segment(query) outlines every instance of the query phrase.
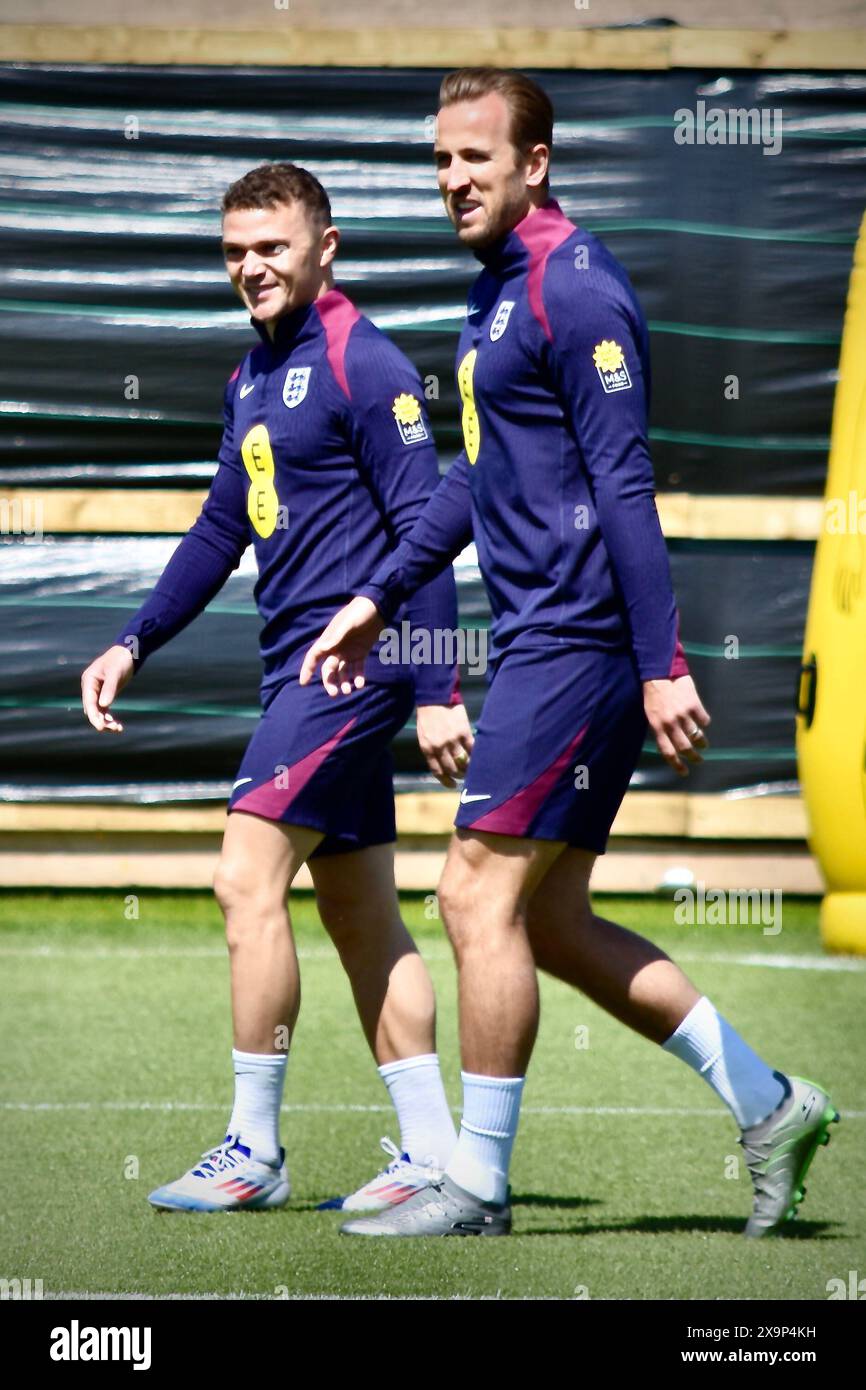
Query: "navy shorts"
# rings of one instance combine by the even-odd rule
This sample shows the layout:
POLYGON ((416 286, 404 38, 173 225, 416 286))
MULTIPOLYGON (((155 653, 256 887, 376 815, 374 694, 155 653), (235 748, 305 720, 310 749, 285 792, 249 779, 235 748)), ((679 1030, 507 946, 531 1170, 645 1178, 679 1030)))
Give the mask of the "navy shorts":
POLYGON ((349 852, 396 840, 392 757, 388 746, 410 716, 415 703, 414 686, 409 680, 368 685, 346 697, 329 698, 318 679, 302 689, 296 675, 266 694, 262 717, 246 750, 230 796, 228 810, 250 812, 267 819, 321 831, 325 837, 313 855, 349 852))
POLYGON ((497 663, 482 711, 455 822, 460 828, 526 838, 553 840, 603 854, 610 830, 638 760, 647 729, 642 685, 631 653, 581 649, 548 648, 505 653, 497 663))

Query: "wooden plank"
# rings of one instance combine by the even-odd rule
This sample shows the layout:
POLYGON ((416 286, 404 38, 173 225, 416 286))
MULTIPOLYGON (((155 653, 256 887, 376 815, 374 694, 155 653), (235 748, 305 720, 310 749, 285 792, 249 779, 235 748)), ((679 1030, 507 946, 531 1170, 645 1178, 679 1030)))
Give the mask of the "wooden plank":
POLYGON ((657 497, 657 507, 665 537, 710 540, 728 539, 741 540, 816 540, 822 525, 824 510, 823 499, 791 496, 773 497, 754 495, 709 496, 685 493, 659 493, 657 497))
MULTIPOLYGON (((206 494, 206 489, 89 488, 28 488, 0 487, 0 519, 7 534, 183 534, 194 523, 206 494)), ((685 493, 659 493, 656 500, 663 531, 668 538, 758 540, 816 540, 822 525, 824 502, 819 498, 748 495, 716 496, 685 493)))
POLYGON ((866 66, 866 33, 862 28, 849 30, 811 29, 807 32, 781 29, 699 29, 683 27, 669 29, 670 46, 669 53, 670 66, 679 68, 702 67, 708 63, 718 68, 817 70, 834 69, 861 70, 866 66))
POLYGON ((649 70, 696 67, 761 69, 854 70, 866 69, 866 34, 860 29, 812 29, 805 31, 779 29, 625 28, 618 29, 497 27, 463 28, 414 25, 410 21, 387 28, 306 28, 287 22, 269 29, 170 28, 99 25, 7 24, 0 26, 0 61, 26 62, 236 66, 396 67, 447 68, 486 63, 519 68, 649 70))
POLYGON ((225 826, 226 812, 223 804, 201 807, 145 806, 57 802, 53 803, 0 803, 0 833, 53 834, 160 834, 187 835, 221 834, 225 826))
POLYGON ((86 534, 184 534, 195 521, 206 495, 206 489, 112 488, 6 488, 0 489, 0 511, 8 532, 32 535, 73 533, 86 534))
MULTIPOLYGON (((633 838, 689 837, 698 840, 807 840, 806 807, 799 796, 730 797, 719 794, 636 792, 627 793, 613 827, 613 836, 633 838)), ((184 836, 221 834, 225 823, 225 807, 152 807, 56 803, 48 804, 0 804, 0 834, 158 834, 184 836)), ((450 835, 457 806, 457 793, 408 793, 397 796, 397 823, 400 836, 417 837, 450 835)))
MULTIPOLYGON (((703 883, 707 888, 761 887, 786 893, 821 895, 824 889, 815 861, 805 852, 793 854, 731 854, 679 841, 661 852, 619 849, 598 858, 591 884, 593 893, 656 893, 674 870, 680 883, 684 873, 690 873, 695 884, 703 883)), ((107 848, 69 854, 60 840, 54 847, 41 846, 38 852, 0 852, 0 887, 8 889, 32 887, 127 891, 136 888, 185 889, 211 889, 218 851, 186 849, 179 852, 111 849, 107 848)), ((445 852, 398 853, 395 858, 395 875, 400 891, 434 892, 444 866, 445 852)), ((312 887, 308 869, 302 868, 294 888, 305 889, 312 887)), ((762 940, 759 927, 755 941, 762 940)))
MULTIPOLYGON (((825 888, 817 863, 809 854, 763 854, 759 852, 735 855, 715 850, 707 850, 685 843, 675 851, 626 853, 620 850, 600 856, 594 867, 591 885, 592 893, 656 893, 667 880, 666 876, 675 870, 681 883, 683 873, 691 874, 695 885, 702 884, 707 888, 728 889, 761 888, 786 894, 823 895, 825 888)), ((763 940, 760 926, 756 926, 755 945, 763 940)), ((714 928, 695 928, 706 932, 714 928)))
POLYGON ((807 840, 809 827, 805 803, 800 796, 765 796, 748 798, 702 795, 689 797, 686 793, 687 833, 693 839, 748 839, 807 840))
POLYGON ((352 30, 362 23, 379 29, 399 26, 404 32, 434 21, 439 28, 532 27, 542 29, 631 25, 656 19, 662 12, 670 23, 688 27, 717 27, 722 13, 728 29, 772 24, 777 29, 860 28, 863 9, 858 0, 821 0, 820 5, 800 0, 776 0, 758 7, 753 0, 708 0, 644 0, 567 0, 509 0, 507 7, 499 0, 437 0, 435 12, 397 0, 366 0, 362 10, 354 0, 269 0, 269 4, 238 6, 237 0, 150 0, 146 6, 131 7, 127 0, 76 0, 74 11, 67 0, 3 0, 3 15, 10 22, 47 25, 68 24, 73 13, 76 25, 130 22, 135 27, 173 28, 181 21, 185 27, 237 29, 240 14, 245 27, 258 30, 322 28, 352 30))

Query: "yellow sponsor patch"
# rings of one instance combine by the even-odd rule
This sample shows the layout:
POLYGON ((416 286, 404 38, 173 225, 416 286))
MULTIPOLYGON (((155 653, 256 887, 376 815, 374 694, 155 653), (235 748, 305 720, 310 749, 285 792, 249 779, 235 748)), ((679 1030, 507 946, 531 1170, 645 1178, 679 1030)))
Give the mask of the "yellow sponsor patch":
POLYGON ((402 393, 394 399, 392 409, 403 443, 407 445, 425 440, 429 438, 424 421, 420 402, 415 396, 407 393, 402 393))
POLYGON ((480 450, 480 425, 475 402, 473 380, 477 349, 471 349, 460 362, 457 374, 458 385, 463 406, 462 423, 465 450, 470 464, 475 464, 480 450))
POLYGON ((593 361, 596 367, 605 392, 613 392, 630 388, 632 384, 625 362, 623 350, 615 340, 603 340, 593 350, 593 361))
POLYGON ((244 465, 251 480, 247 501, 248 516, 253 527, 259 536, 268 539, 276 529, 279 512, 279 502, 274 485, 275 467, 268 432, 264 424, 257 424, 247 432, 241 445, 241 453, 244 465))

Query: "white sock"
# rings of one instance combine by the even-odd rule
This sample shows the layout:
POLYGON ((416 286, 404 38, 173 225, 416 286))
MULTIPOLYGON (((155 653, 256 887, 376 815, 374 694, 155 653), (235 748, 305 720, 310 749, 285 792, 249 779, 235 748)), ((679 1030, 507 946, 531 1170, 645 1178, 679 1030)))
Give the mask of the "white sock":
POLYGON ((232 1049, 235 1080, 234 1101, 227 1133, 237 1135, 255 1157, 266 1163, 278 1166, 280 1151, 279 1126, 280 1111, 287 1064, 287 1051, 276 1054, 255 1054, 232 1049))
POLYGON ((500 1078, 462 1072, 464 1103, 461 1127, 456 1147, 446 1169, 447 1174, 457 1185, 485 1201, 501 1204, 506 1201, 508 1186, 508 1170, 518 1124, 520 1107, 525 1078, 500 1078))
POLYGON ((438 1056, 434 1052, 381 1065, 378 1070, 388 1090, 396 1111, 401 1137, 401 1152, 407 1153, 413 1163, 444 1168, 456 1144, 457 1135, 442 1083, 438 1056))
POLYGON ((704 995, 694 1006, 671 1037, 662 1045, 665 1050, 680 1058, 702 1076, 730 1109, 741 1128, 747 1128, 768 1116, 779 1105, 786 1091, 775 1076, 772 1069, 756 1055, 704 995))

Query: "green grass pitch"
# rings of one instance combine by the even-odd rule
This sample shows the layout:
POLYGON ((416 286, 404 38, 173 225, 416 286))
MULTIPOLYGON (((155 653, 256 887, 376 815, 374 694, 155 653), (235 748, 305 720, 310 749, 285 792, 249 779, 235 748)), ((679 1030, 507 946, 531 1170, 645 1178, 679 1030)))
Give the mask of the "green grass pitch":
MULTIPOLYGON (((866 1276, 866 1205, 863 1194, 866 1123, 865 962, 821 958, 815 901, 786 901, 781 933, 772 937, 758 926, 675 926, 670 899, 598 899, 597 910, 659 941, 769 1062, 830 1086, 843 1118, 828 1149, 817 1152, 801 1214, 786 1235, 749 1243, 741 1235, 752 1192, 732 1121, 705 1084, 676 1060, 627 1030, 565 986, 544 979, 540 1037, 531 1067, 513 1167, 515 1235, 504 1240, 368 1241, 338 1237, 339 1214, 315 1212, 317 1201, 358 1186, 380 1167, 379 1135, 396 1133, 393 1114, 361 1036, 348 987, 309 898, 293 904, 305 995, 290 1058, 283 1129, 294 1193, 281 1212, 205 1215, 157 1214, 145 1201, 148 1190, 180 1175, 205 1148, 221 1140, 231 1100, 228 971, 218 910, 210 895, 139 893, 137 920, 120 890, 105 894, 0 894, 2 1039, 3 1201, 0 1205, 0 1276, 42 1279, 44 1291, 274 1296, 588 1297, 592 1299, 826 1299, 828 1279, 866 1276)), ((424 898, 407 897, 404 913, 429 964, 438 993, 440 1051, 451 1103, 459 1103, 454 968, 439 922, 426 920, 424 898)))

